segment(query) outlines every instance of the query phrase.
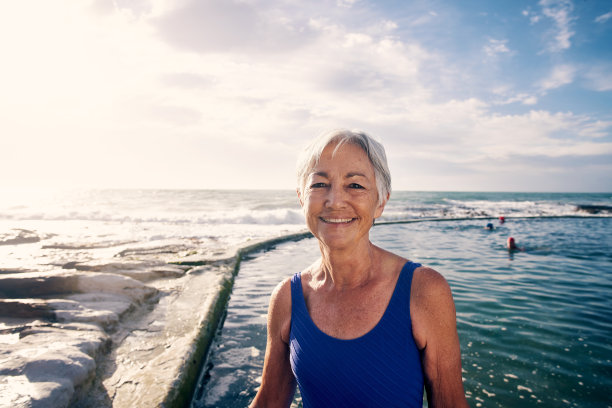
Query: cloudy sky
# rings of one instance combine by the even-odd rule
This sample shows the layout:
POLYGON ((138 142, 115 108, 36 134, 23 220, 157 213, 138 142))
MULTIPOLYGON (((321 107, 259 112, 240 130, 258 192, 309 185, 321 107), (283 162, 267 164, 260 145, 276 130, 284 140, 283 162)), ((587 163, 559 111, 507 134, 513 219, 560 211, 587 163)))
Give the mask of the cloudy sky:
POLYGON ((251 0, 24 0, 1 3, 0 13, 0 187, 32 186, 150 188, 242 188, 291 189, 294 185, 294 163, 299 147, 322 131, 338 127, 363 129, 381 139, 387 148, 395 190, 566 191, 612 191, 612 2, 591 0, 493 1, 251 0))

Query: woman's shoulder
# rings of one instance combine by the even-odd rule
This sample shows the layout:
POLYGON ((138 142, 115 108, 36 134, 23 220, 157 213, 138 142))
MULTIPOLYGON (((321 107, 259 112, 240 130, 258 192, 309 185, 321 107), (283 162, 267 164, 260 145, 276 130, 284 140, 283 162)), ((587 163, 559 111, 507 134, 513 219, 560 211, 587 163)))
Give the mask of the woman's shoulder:
POLYGON ((418 345, 422 348, 427 343, 427 339, 436 334, 439 328, 448 324, 455 318, 455 308, 451 290, 447 281, 441 273, 429 267, 421 266, 414 271, 411 293, 411 316, 413 323, 413 334, 418 345))
POLYGON ((416 290, 421 291, 423 295, 433 295, 440 291, 445 291, 450 288, 446 280, 443 275, 434 269, 426 266, 420 266, 415 269, 413 279, 413 286, 416 290))
POLYGON ((277 284, 273 290, 271 296, 270 305, 279 305, 286 304, 288 301, 290 305, 291 300, 291 282, 294 277, 287 277, 277 284))
POLYGON ((268 325, 269 335, 278 335, 283 342, 288 343, 289 339, 292 303, 291 296, 291 277, 288 277, 279 283, 272 292, 270 299, 268 311, 268 325))
POLYGON ((289 317, 291 313, 292 293, 292 282, 297 275, 298 279, 297 282, 302 284, 302 281, 308 281, 312 276, 312 269, 315 263, 302 271, 291 276, 284 278, 281 282, 277 284, 272 293, 270 301, 270 309, 272 313, 278 312, 283 315, 289 314, 289 317))
POLYGON ((413 276, 411 294, 411 299, 415 307, 421 309, 429 309, 448 306, 449 300, 452 304, 452 294, 450 286, 444 276, 433 268, 421 266, 415 269, 413 276))

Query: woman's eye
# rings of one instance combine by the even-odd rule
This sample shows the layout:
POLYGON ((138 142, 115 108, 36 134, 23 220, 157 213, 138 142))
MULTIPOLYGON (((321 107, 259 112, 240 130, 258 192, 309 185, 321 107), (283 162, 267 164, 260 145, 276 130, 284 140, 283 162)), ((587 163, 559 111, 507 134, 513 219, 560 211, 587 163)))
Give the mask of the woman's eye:
POLYGON ((349 188, 358 189, 364 189, 364 187, 359 184, 355 183, 351 183, 349 186, 349 188))
POLYGON ((320 183, 316 183, 312 184, 310 188, 321 188, 326 187, 326 184, 322 182, 318 182, 320 183))

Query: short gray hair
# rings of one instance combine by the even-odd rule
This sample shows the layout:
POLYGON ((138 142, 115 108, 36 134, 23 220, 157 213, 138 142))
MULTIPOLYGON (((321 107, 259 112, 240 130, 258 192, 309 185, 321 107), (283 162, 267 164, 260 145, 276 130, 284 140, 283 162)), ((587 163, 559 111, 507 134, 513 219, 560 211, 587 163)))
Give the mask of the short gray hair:
POLYGON ((328 132, 322 134, 310 143, 302 152, 298 159, 296 168, 297 172, 297 180, 299 190, 303 196, 306 183, 311 171, 317 164, 325 148, 331 144, 336 144, 335 153, 345 142, 359 147, 365 152, 374 169, 375 176, 378 195, 378 204, 382 204, 391 192, 391 177, 387 162, 386 154, 383 145, 378 141, 364 132, 359 130, 338 129, 328 132))

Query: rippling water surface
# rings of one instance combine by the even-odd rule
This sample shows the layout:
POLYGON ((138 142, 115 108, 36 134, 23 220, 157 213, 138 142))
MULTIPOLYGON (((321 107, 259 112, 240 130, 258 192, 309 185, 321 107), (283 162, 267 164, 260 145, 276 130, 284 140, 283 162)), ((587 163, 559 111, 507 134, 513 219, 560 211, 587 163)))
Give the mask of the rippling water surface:
MULTIPOLYGON (((483 228, 484 221, 445 221, 376 226, 370 235, 374 242, 403 256, 430 266, 444 274, 453 289, 462 353, 464 385, 471 407, 520 407, 531 406, 554 407, 610 407, 612 383, 612 236, 612 218, 560 218, 556 219, 512 219, 490 231, 483 228), (503 247, 508 236, 513 236, 524 250, 510 253, 503 247)), ((245 407, 253 397, 259 384, 265 348, 265 319, 270 291, 278 282, 303 268, 318 257, 318 249, 314 238, 280 245, 274 250, 259 254, 242 264, 233 292, 224 326, 212 347, 207 369, 193 402, 193 407, 245 407)))

